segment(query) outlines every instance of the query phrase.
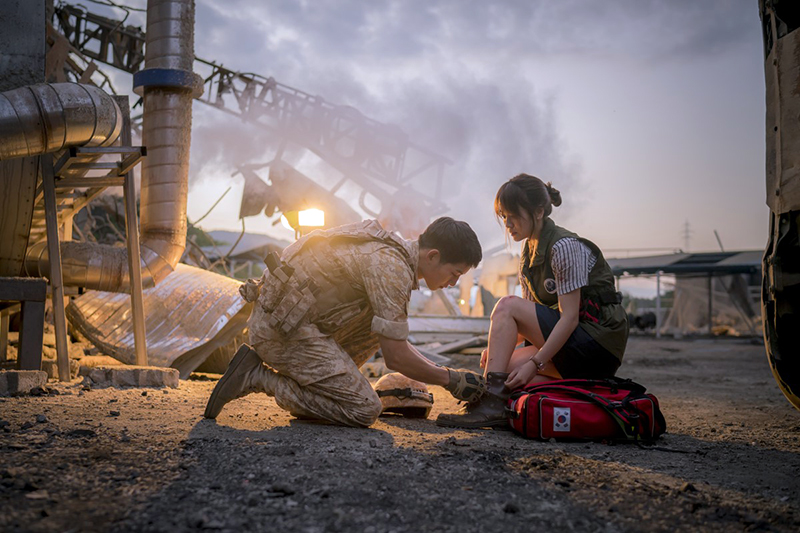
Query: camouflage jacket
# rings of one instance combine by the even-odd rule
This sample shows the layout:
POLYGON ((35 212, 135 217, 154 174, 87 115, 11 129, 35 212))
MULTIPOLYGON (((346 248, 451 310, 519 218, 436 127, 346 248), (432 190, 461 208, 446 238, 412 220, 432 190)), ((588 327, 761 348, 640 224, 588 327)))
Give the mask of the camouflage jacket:
POLYGON ((285 249, 281 255, 281 260, 290 267, 293 275, 284 283, 266 269, 260 281, 250 280, 240 290, 247 301, 258 301, 250 322, 251 334, 261 338, 276 338, 274 315, 278 313, 285 299, 287 290, 296 289, 296 301, 290 303, 297 306, 306 297, 310 303, 308 313, 286 337, 299 340, 305 336, 332 335, 346 350, 354 342, 362 350, 366 344, 377 347, 378 335, 397 340, 408 338, 408 305, 412 290, 417 288, 418 241, 406 241, 383 229, 377 221, 370 220, 326 230, 317 230, 305 236, 285 249), (313 280, 312 288, 316 288, 316 295, 307 285, 307 279, 313 280))

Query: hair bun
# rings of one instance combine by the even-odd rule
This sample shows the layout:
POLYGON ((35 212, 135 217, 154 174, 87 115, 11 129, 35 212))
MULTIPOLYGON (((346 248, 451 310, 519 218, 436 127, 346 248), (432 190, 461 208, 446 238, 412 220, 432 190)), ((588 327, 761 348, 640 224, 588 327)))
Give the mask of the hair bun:
POLYGON ((545 186, 550 199, 553 206, 560 206, 562 202, 561 194, 560 191, 551 186, 551 182, 547 182, 545 186))

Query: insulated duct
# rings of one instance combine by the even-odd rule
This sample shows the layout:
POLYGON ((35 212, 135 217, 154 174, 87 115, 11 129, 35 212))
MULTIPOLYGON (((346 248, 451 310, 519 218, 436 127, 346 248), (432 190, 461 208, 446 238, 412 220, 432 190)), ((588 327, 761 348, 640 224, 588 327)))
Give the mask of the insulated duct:
MULTIPOLYGON (((144 104, 142 143, 149 152, 142 165, 140 220, 141 267, 144 288, 153 286, 173 271, 184 250, 187 230, 186 217, 192 101, 202 87, 202 80, 191 71, 194 57, 194 0, 148 0, 145 69, 134 76, 134 90, 143 96, 144 104)), ((65 242, 61 246, 63 283, 67 285, 112 292, 127 292, 130 287, 126 249, 90 243, 65 242)), ((38 243, 28 249, 25 265, 28 275, 41 276, 49 272, 46 243, 38 243)), ((87 142, 100 142, 96 127, 87 142)), ((43 125, 49 118, 41 117, 39 131, 50 131, 43 125)), ((84 137, 88 128, 81 128, 84 137)), ((38 143, 51 146, 49 141, 38 143)), ((118 135, 120 125, 115 130, 118 135)))
POLYGON ((115 141, 121 130, 122 122, 120 109, 111 97, 97 87, 70 83, 58 83, 27 86, 0 93, 0 160, 39 155, 74 146, 108 146, 115 141))
POLYGON ((184 251, 187 231, 187 203, 192 101, 202 90, 202 80, 192 72, 194 57, 194 31, 195 11, 194 0, 148 0, 147 12, 145 68, 134 76, 134 90, 144 97, 143 129, 142 140, 148 151, 142 170, 140 220, 140 231, 143 278, 146 287, 155 284, 172 272, 184 251))

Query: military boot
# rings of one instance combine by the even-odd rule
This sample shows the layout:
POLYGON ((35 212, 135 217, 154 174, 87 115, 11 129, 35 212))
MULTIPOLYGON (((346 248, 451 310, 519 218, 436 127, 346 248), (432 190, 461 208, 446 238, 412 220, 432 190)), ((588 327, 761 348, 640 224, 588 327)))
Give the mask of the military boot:
POLYGON ((507 400, 510 396, 510 392, 505 386, 509 373, 489 372, 486 376, 487 392, 476 401, 468 403, 457 413, 444 413, 439 415, 436 421, 437 425, 448 427, 476 428, 491 427, 504 427, 508 425, 508 419, 506 413, 507 400))
POLYGON ((203 417, 212 419, 216 418, 226 404, 233 400, 254 392, 264 392, 270 395, 274 394, 274 388, 277 374, 266 366, 256 352, 246 344, 242 344, 231 361, 226 371, 216 385, 209 399, 203 417))

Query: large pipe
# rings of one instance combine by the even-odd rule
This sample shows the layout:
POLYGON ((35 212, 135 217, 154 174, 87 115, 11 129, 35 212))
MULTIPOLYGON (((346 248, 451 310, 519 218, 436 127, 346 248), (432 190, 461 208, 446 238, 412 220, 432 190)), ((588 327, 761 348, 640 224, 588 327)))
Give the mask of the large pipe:
POLYGON ((27 86, 0 93, 0 160, 21 157, 40 155, 73 146, 110 146, 119 135, 122 126, 121 111, 112 98, 97 87, 70 83, 58 83, 27 86))
MULTIPOLYGON (((140 234, 143 286, 152 287, 173 271, 184 250, 187 230, 186 216, 192 100, 201 84, 191 70, 194 56, 194 0, 148 0, 145 69, 134 77, 135 90, 143 94, 144 106, 142 139, 149 152, 142 165, 140 216, 140 234)), ((86 243, 64 242, 61 247, 64 284, 114 292, 124 292, 130 289, 126 250, 105 245, 86 243)), ((49 271, 46 244, 40 243, 29 248, 26 257, 26 270, 29 275, 46 275, 49 271)))
POLYGON ((194 25, 195 13, 194 0, 149 0, 147 10, 145 69, 134 78, 134 87, 144 95, 143 144, 148 148, 148 156, 144 162, 142 172, 140 229, 144 279, 150 278, 155 284, 173 271, 184 250, 187 230, 186 212, 187 208, 189 159, 193 94, 201 85, 197 76, 191 73, 194 57, 194 25))

